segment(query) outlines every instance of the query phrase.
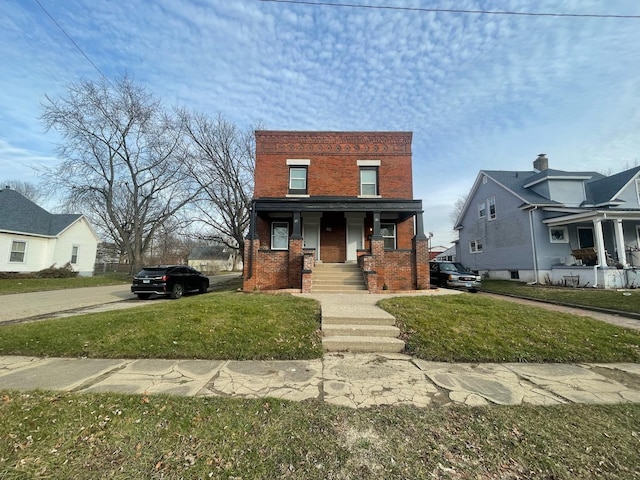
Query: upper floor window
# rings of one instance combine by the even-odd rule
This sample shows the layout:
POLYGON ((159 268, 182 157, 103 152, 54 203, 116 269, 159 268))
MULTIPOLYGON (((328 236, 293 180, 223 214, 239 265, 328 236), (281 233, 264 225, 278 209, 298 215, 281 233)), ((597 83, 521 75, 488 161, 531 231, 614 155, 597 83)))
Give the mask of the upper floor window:
POLYGON ((479 253, 483 252, 483 246, 481 241, 479 240, 473 240, 469 241, 470 253, 479 253))
POLYGON ((365 196, 378 196, 378 167, 360 167, 360 195, 365 196))
POLYGON ((381 223, 380 233, 383 238, 384 244, 384 249, 396 249, 396 231, 395 224, 391 223, 387 224, 385 223, 381 223))
POLYGON ((272 222, 271 243, 271 248, 277 250, 288 250, 289 226, 288 222, 272 222))
POLYGON ((291 166, 289 169, 289 194, 307 194, 307 166, 291 166))
POLYGON ((485 218, 486 216, 486 203, 484 202, 482 202, 478 204, 478 218, 485 218))
POLYGON ((70 263, 75 265, 76 264, 78 263, 78 257, 79 247, 77 246, 73 246, 72 248, 71 259, 70 263))
POLYGON ((637 194, 637 198, 639 205, 640 203, 640 178, 637 178, 635 181, 637 194))
POLYGON ((496 204, 495 197, 489 197, 487 201, 489 213, 489 220, 493 220, 496 219, 496 204))
POLYGON ((10 255, 10 262, 24 263, 26 254, 26 242, 22 241, 13 241, 12 243, 10 255))

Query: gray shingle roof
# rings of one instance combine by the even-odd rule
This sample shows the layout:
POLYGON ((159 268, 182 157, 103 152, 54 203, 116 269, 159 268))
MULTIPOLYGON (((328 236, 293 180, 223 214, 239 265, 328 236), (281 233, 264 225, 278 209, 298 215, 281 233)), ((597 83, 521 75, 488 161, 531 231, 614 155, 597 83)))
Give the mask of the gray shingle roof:
POLYGON ((640 171, 640 166, 606 177, 600 176, 599 179, 586 183, 586 204, 597 205, 607 203, 611 201, 616 201, 615 197, 625 185, 635 177, 640 171))
POLYGON ((532 190, 524 187, 524 185, 531 183, 538 174, 536 171, 496 171, 482 170, 483 173, 508 189, 521 198, 527 203, 534 205, 560 205, 559 203, 548 199, 538 194, 532 190))
POLYGON ((0 191, 0 231, 7 231, 46 236, 56 236, 83 216, 80 214, 53 214, 48 212, 16 191, 8 188, 5 188, 0 191))

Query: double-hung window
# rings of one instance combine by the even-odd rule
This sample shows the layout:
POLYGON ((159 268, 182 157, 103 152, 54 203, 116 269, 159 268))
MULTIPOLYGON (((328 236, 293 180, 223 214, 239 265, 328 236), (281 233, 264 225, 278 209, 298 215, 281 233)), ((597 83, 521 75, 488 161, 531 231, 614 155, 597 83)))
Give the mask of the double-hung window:
POLYGON ((271 248, 275 250, 288 250, 289 226, 288 222, 272 222, 271 241, 271 248))
POLYGON ((302 195, 306 196, 308 193, 308 169, 311 163, 309 159, 287 159, 286 163, 289 168, 289 174, 288 195, 302 195))
POLYGON ((290 166, 289 171, 289 194, 307 194, 307 166, 290 166))
POLYGON ((13 241, 12 243, 10 255, 10 262, 21 263, 25 263, 26 251, 26 242, 22 241, 13 241))
POLYGON ((77 246, 73 246, 72 248, 71 259, 70 263, 74 265, 76 265, 78 262, 78 257, 79 247, 77 246))
POLYGON ((377 167, 360 167, 360 195, 365 196, 378 196, 378 171, 377 167))
POLYGON ((481 241, 479 240, 473 240, 469 241, 470 253, 479 253, 483 252, 483 246, 481 241))
POLYGON ((637 198, 639 205, 640 203, 640 178, 637 178, 635 181, 636 188, 637 194, 637 198))
POLYGON ((485 218, 486 216, 486 203, 484 202, 482 202, 478 204, 478 218, 485 218))
POLYGON ((396 231, 395 224, 391 223, 387 224, 382 222, 380 232, 384 242, 384 249, 396 249, 396 231))
POLYGON ((489 220, 495 220, 496 218, 496 204, 495 197, 491 197, 487 199, 488 208, 489 212, 489 220))

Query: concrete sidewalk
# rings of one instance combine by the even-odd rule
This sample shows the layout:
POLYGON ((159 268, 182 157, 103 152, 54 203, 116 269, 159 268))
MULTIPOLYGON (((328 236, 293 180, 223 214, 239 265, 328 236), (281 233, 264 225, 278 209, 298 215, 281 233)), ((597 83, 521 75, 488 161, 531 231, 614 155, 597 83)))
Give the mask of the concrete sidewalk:
POLYGON ((552 405, 570 403, 608 404, 626 402, 640 403, 640 364, 455 364, 422 361, 403 354, 327 354, 321 359, 298 361, 240 361, 42 358, 9 356, 0 357, 0 389, 32 390, 41 389, 69 392, 116 392, 130 394, 164 394, 206 397, 264 398, 269 397, 297 401, 314 399, 355 408, 383 405, 410 405, 425 407, 456 403, 476 406, 485 405, 552 405))

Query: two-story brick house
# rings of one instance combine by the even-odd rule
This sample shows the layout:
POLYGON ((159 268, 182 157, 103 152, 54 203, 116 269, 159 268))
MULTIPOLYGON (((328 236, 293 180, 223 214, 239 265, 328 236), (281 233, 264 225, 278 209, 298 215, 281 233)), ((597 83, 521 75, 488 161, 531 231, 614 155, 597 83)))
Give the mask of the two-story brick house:
POLYGON ((411 146, 412 136, 411 132, 322 132, 256 131, 255 187, 250 231, 245 243, 244 274, 244 290, 300 289, 309 292, 313 283, 313 270, 317 263, 354 263, 359 265, 364 274, 369 291, 428 288, 428 242, 423 230, 422 201, 413 199, 411 146))

